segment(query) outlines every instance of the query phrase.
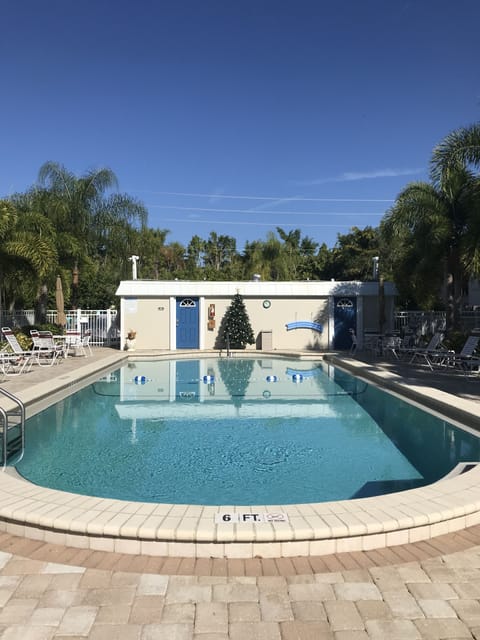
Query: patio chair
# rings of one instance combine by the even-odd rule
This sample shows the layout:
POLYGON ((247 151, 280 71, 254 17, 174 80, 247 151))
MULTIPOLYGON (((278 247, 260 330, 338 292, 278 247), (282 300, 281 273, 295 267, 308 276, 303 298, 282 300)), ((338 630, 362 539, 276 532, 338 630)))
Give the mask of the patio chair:
POLYGON ((35 354, 35 358, 38 364, 42 366, 51 366, 56 363, 60 356, 65 356, 65 345, 63 344, 59 345, 54 343, 53 334, 49 331, 30 330, 30 334, 33 342, 32 352, 35 354))
POLYGON ((480 354, 476 353, 477 346, 480 340, 480 336, 474 336, 472 335, 468 337, 461 350, 458 354, 454 352, 451 361, 452 366, 459 368, 466 372, 480 369, 480 354))
POLYGON ((16 375, 30 369, 35 354, 31 351, 23 350, 14 333, 9 327, 2 327, 2 333, 6 339, 11 352, 2 351, 0 364, 1 370, 4 375, 16 375))
POLYGON ((32 363, 31 357, 22 356, 6 352, 0 352, 0 373, 5 376, 13 376, 22 374, 25 370, 29 371, 32 363))
POLYGON ((409 364, 413 364, 417 360, 424 361, 432 371, 433 369, 434 360, 436 364, 447 363, 446 358, 451 356, 453 352, 448 350, 442 343, 443 334, 437 331, 433 336, 428 344, 425 348, 421 348, 407 349, 406 353, 410 356, 409 364))
POLYGON ((92 350, 90 345, 91 337, 91 331, 87 330, 84 335, 81 341, 81 345, 84 352, 84 355, 87 356, 87 351, 88 349, 89 355, 92 355, 92 350))

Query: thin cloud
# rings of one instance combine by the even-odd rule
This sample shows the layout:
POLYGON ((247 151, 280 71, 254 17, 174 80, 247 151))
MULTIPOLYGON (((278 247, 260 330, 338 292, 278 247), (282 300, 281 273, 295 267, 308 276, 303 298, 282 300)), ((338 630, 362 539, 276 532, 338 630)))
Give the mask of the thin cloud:
POLYGON ((385 169, 375 170, 368 172, 346 172, 338 176, 327 178, 322 178, 305 181, 296 181, 295 184, 305 186, 309 186, 337 182, 347 182, 363 180, 374 179, 389 177, 396 177, 422 174, 425 168, 392 169, 389 168, 385 169))

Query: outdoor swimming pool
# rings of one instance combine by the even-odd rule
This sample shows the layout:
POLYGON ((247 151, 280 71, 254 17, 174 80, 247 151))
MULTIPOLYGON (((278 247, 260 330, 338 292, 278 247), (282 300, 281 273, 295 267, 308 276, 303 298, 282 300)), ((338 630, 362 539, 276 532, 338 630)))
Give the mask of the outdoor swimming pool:
POLYGON ((132 362, 27 421, 25 452, 16 469, 29 480, 43 486, 88 495, 136 501, 220 505, 247 505, 309 503, 376 495, 432 483, 450 471, 459 461, 479 459, 479 443, 477 437, 343 372, 324 363, 273 358, 234 358, 218 359, 164 360, 132 362))

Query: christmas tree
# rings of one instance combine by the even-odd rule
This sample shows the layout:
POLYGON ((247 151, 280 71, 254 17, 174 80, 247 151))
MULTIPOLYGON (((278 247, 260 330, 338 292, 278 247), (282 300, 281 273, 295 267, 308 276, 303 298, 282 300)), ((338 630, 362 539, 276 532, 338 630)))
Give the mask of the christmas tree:
POLYGON ((241 295, 238 292, 233 298, 231 304, 226 311, 225 315, 222 322, 222 339, 225 346, 234 349, 245 349, 247 344, 253 344, 255 341, 253 330, 241 295))

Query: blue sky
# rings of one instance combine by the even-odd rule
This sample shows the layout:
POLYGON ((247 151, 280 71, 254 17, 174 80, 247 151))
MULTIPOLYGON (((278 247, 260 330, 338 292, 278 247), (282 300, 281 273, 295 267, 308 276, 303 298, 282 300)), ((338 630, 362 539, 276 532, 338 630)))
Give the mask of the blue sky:
POLYGON ((479 0, 337 0, 333 1, 230 0, 83 0, 0 0, 2 98, 0 102, 0 198, 34 185, 40 166, 47 160, 57 161, 79 175, 93 167, 108 166, 118 175, 120 190, 141 199, 149 210, 149 226, 171 230, 166 240, 187 243, 194 233, 206 239, 211 231, 236 237, 239 252, 247 240, 265 239, 269 231, 300 228, 303 235, 333 247, 339 233, 347 233, 352 226, 376 225, 406 183, 427 179, 432 148, 452 130, 480 121, 480 67, 478 63, 478 30, 480 10, 479 0))

